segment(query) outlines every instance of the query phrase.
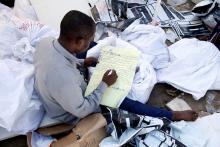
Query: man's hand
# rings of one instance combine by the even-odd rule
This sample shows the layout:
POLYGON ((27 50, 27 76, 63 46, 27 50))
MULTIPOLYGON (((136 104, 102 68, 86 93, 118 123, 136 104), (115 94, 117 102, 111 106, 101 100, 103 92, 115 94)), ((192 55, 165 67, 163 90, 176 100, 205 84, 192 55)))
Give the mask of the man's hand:
POLYGON ((116 81, 118 77, 116 71, 114 70, 107 70, 104 75, 102 81, 104 82, 109 86, 113 85, 116 81))
POLYGON ((98 59, 93 57, 89 57, 85 59, 84 62, 84 67, 87 67, 94 66, 92 67, 96 66, 97 62, 98 64, 98 59))

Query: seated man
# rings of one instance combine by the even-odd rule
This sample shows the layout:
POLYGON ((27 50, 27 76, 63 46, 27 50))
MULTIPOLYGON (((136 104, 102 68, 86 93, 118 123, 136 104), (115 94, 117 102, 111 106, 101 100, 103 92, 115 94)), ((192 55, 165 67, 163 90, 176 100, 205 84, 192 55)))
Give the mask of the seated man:
MULTIPOLYGON (((64 17, 60 26, 60 35, 58 39, 52 38, 46 38, 41 40, 38 45, 34 57, 34 62, 36 69, 35 80, 35 87, 39 94, 43 102, 43 104, 47 113, 51 118, 60 120, 69 123, 75 123, 80 119, 92 113, 99 111, 100 100, 106 88, 114 84, 117 79, 116 71, 111 72, 107 71, 104 75, 102 81, 93 93, 86 97, 83 96, 86 89, 87 83, 84 68, 94 64, 98 60, 91 57, 84 60, 76 58, 76 55, 87 50, 89 45, 93 40, 95 32, 95 23, 90 17, 78 11, 69 11, 64 17)), ((196 112, 192 111, 177 112, 173 112, 149 106, 126 98, 121 104, 120 108, 137 114, 153 116, 154 117, 166 117, 173 120, 189 120, 187 121, 195 120, 198 116, 196 112)))

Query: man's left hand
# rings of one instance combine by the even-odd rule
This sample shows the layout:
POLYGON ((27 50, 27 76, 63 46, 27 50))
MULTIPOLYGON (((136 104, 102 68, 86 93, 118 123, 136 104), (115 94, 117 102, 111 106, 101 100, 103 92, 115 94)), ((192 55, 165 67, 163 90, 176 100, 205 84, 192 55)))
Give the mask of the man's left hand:
POLYGON ((98 59, 93 57, 89 57, 85 59, 84 62, 84 67, 91 67, 89 66, 95 67, 98 62, 98 59))

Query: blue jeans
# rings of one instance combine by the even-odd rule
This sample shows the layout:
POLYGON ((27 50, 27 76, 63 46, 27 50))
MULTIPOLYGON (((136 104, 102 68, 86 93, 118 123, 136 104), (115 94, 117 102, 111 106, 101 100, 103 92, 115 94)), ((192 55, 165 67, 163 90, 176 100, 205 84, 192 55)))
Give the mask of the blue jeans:
POLYGON ((172 112, 167 110, 158 108, 156 107, 141 103, 137 101, 132 100, 128 98, 125 98, 123 102, 121 104, 119 108, 123 110, 127 110, 126 111, 140 115, 155 117, 164 117, 170 120, 172 120, 173 115, 172 112))

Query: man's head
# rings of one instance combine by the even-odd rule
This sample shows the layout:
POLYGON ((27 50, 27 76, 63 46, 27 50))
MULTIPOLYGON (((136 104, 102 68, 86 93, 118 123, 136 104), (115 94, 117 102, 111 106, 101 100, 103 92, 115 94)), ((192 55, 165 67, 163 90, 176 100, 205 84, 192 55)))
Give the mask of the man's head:
POLYGON ((59 40, 62 45, 72 53, 79 53, 84 51, 88 49, 90 42, 93 41, 94 36, 95 32, 95 24, 91 17, 90 17, 85 14, 78 11, 72 10, 65 15, 61 22, 60 29, 60 35, 59 40))

